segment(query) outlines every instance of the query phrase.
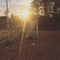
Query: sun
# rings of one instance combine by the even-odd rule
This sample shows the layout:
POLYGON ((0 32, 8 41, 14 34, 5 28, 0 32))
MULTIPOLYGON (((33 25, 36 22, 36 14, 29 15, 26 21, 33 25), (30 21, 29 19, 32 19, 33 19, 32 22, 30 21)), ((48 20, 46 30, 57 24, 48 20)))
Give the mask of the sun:
POLYGON ((21 18, 21 20, 27 20, 27 19, 30 15, 30 10, 29 9, 25 9, 20 12, 15 13, 17 16, 21 18))
POLYGON ((24 10, 22 13, 22 19, 25 20, 26 20, 26 17, 27 19, 30 13, 29 10, 24 10))

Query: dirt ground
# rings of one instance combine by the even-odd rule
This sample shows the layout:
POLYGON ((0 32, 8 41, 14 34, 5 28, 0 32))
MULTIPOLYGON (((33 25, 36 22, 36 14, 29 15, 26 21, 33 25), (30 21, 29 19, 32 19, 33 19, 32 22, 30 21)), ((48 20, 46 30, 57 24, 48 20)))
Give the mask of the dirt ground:
POLYGON ((30 38, 26 39, 23 41, 23 45, 22 50, 20 55, 19 51, 20 53, 20 44, 19 43, 21 42, 18 42, 14 45, 4 47, 0 47, 0 60, 60 60, 60 31, 39 31, 39 35, 37 40, 35 37, 34 39, 30 38))

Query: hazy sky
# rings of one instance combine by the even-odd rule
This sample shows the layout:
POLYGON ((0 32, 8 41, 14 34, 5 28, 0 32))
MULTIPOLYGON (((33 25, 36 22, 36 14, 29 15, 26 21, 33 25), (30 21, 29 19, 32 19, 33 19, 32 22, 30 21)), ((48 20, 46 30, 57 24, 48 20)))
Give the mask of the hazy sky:
MULTIPOLYGON (((8 0, 9 8, 10 13, 16 13, 21 11, 21 10, 29 7, 29 2, 30 4, 31 0, 8 0)), ((3 14, 6 9, 6 0, 0 0, 0 15, 4 15, 3 14)))

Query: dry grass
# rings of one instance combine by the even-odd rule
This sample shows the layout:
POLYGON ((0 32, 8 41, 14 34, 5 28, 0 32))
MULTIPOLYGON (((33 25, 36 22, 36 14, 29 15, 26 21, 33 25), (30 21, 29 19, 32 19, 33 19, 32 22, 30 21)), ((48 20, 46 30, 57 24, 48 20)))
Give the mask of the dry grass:
MULTIPOLYGON (((23 60, 60 60, 60 31, 39 31, 39 38, 37 39, 29 39, 29 38, 23 41, 23 50, 22 48, 23 52, 22 50, 22 55, 21 55, 23 60), (33 45, 34 44, 36 45, 33 45)), ((17 44, 9 46, 2 48, 1 46, 0 53, 0 60, 20 60, 19 50, 20 48, 19 42, 16 42, 17 44)), ((12 30, 11 34, 14 34, 14 38, 15 36, 16 38, 15 31, 13 32, 12 30)), ((12 36, 13 38, 13 35, 12 36)), ((20 37, 19 36, 19 38, 20 38, 20 37)))

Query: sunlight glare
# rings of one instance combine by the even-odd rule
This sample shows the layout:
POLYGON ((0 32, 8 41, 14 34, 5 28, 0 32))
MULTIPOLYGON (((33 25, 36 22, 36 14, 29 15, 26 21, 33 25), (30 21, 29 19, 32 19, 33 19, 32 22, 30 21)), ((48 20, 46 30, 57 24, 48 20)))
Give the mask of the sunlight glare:
POLYGON ((22 13, 22 17, 24 21, 27 17, 28 17, 30 13, 29 14, 29 10, 24 10, 22 13))

